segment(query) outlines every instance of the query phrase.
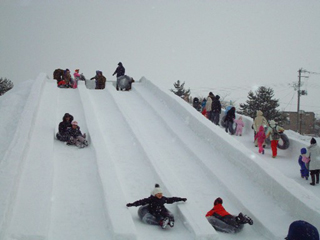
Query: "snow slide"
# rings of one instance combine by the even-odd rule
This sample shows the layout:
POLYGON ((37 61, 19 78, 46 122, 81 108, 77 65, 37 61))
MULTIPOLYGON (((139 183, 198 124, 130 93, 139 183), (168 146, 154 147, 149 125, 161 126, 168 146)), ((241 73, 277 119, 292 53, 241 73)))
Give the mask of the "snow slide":
MULTIPOLYGON (((246 141, 251 133, 246 130, 244 138, 238 138, 226 134, 223 129, 212 124, 188 104, 173 94, 166 94, 146 79, 134 83, 131 91, 127 92, 117 91, 111 82, 107 82, 105 90, 87 89, 84 83, 80 81, 78 89, 57 89, 55 81, 47 79, 46 74, 40 74, 32 86, 26 102, 17 110, 21 115, 17 124, 11 124, 13 133, 6 144, 7 148, 2 148, 0 164, 0 239, 38 240, 75 239, 135 239, 148 240, 151 235, 153 239, 283 239, 291 222, 300 218, 316 224, 320 222, 319 196, 305 188, 295 179, 290 178, 289 173, 281 171, 253 151, 246 141), (160 183, 166 196, 186 197, 189 201, 166 206, 175 214, 176 222, 174 229, 162 230, 158 227, 144 224, 138 219, 137 212, 138 208, 127 208, 125 204, 148 196, 156 183, 160 183), (216 197, 223 197, 226 209, 233 214, 242 212, 252 217, 254 221, 254 226, 247 226, 237 235, 218 233, 211 227, 204 216, 212 207, 213 202, 216 197), (66 145, 54 139, 54 134, 65 112, 71 113, 79 123, 82 131, 88 134, 90 142, 89 147, 82 149, 66 145)), ((9 116, 15 116, 13 110, 9 116)))

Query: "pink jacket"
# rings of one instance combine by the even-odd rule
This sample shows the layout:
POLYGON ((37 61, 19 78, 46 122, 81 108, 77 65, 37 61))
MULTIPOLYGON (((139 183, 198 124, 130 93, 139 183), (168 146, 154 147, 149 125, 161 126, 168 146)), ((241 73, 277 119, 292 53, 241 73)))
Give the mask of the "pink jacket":
POLYGON ((80 77, 80 74, 76 72, 72 75, 74 75, 74 78, 80 77))
POLYGON ((244 124, 242 120, 240 119, 238 119, 234 121, 237 125, 237 129, 242 130, 242 129, 244 126, 244 124))
POLYGON ((255 138, 256 141, 256 138, 258 143, 263 143, 265 141, 266 137, 263 126, 260 126, 259 130, 256 135, 255 138))

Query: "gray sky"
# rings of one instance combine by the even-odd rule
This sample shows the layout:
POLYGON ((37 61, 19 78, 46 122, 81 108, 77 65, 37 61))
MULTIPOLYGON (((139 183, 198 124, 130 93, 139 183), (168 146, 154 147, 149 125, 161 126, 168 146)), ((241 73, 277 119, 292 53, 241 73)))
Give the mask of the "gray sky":
POLYGON ((249 91, 261 85, 272 87, 281 105, 280 109, 297 111, 297 95, 289 84, 298 80, 298 70, 302 68, 319 74, 306 74, 309 78, 303 78, 304 86, 309 95, 301 97, 301 109, 320 114, 320 0, 232 0, 212 0, 208 1, 184 0, 143 0, 82 0, 0 0, 0 77, 7 77, 15 83, 34 78, 41 72, 46 72, 50 77, 55 68, 68 68, 73 72, 76 67, 88 78, 94 76, 96 70, 102 70, 107 79, 114 80, 112 74, 120 60, 124 64, 127 74, 138 80, 144 76, 166 90, 173 88, 173 83, 178 80, 185 81, 185 86, 191 89, 192 96, 207 96, 209 90, 239 104, 245 102, 249 91))

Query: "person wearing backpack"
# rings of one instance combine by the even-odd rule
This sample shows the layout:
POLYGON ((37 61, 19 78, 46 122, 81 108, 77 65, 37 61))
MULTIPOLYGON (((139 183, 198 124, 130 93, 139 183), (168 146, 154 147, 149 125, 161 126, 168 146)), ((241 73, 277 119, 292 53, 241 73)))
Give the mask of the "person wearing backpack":
POLYGON ((284 130, 282 127, 278 126, 274 120, 271 120, 269 123, 269 125, 266 136, 268 138, 270 137, 272 153, 272 157, 275 158, 276 158, 277 154, 277 148, 278 142, 281 136, 280 137, 280 133, 284 131, 284 130))

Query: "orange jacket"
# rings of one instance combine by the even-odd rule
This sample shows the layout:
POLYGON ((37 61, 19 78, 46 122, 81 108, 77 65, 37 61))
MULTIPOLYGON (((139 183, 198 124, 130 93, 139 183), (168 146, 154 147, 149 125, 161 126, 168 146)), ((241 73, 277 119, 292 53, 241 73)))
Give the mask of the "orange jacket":
POLYGON ((230 215, 232 215, 226 211, 222 205, 223 204, 218 204, 214 206, 214 208, 209 211, 206 215, 206 217, 212 216, 215 213, 223 217, 223 216, 230 215))

